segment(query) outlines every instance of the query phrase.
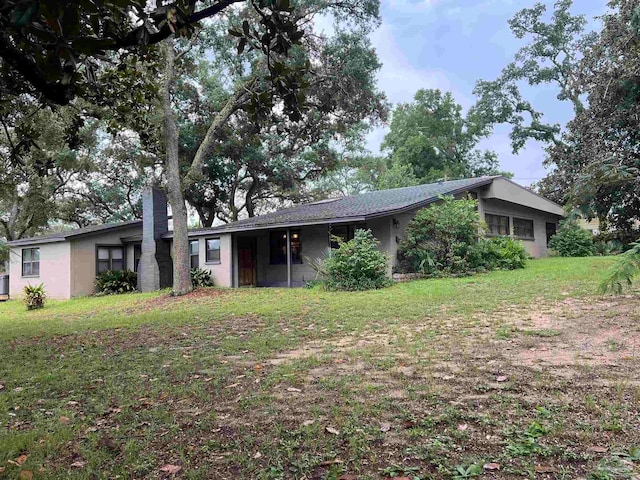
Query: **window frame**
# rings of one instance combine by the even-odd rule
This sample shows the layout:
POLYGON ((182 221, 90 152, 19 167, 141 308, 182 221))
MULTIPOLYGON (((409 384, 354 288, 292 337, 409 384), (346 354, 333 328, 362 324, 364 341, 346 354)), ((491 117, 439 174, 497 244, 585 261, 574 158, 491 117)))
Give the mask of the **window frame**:
POLYGON ((21 252, 21 278, 38 278, 40 275, 40 247, 31 247, 27 248, 23 248, 21 252), (36 261, 33 260, 33 253, 32 253, 31 261, 25 262, 25 251, 32 251, 30 252, 37 251, 38 253, 38 260, 36 261), (38 273, 36 274, 30 273, 32 274, 25 274, 25 263, 29 264, 33 273, 33 265, 36 264, 38 265, 38 273))
POLYGON ((513 236, 518 239, 523 240, 535 241, 535 223, 534 219, 521 217, 517 217, 513 216, 512 219, 513 236), (520 235, 516 233, 516 221, 530 222, 531 226, 531 236, 524 235, 520 235))
POLYGON ((287 241, 289 244, 290 261, 292 265, 298 265, 303 264, 302 253, 302 233, 301 229, 297 228, 296 229, 284 230, 273 230, 269 232, 269 265, 287 265, 287 241), (297 256, 294 259, 294 249, 291 241, 294 234, 298 234, 299 247, 297 256), (277 256, 282 259, 274 262, 274 248, 280 249, 283 240, 285 253, 277 256), (277 235, 279 243, 278 245, 274 245, 273 237, 277 235))
POLYGON ((134 244, 133 247, 133 269, 134 273, 138 273, 139 271, 139 264, 141 259, 142 253, 142 245, 140 244, 134 244), (140 256, 137 256, 136 252, 140 251, 140 256))
POLYGON ((511 217, 508 215, 493 213, 484 211, 484 220, 488 228, 487 231, 487 236, 511 236, 512 232, 512 224, 511 217), (487 219, 487 216, 498 217, 498 218, 502 217, 507 219, 507 233, 503 234, 504 233, 493 233, 490 229, 491 225, 487 219))
POLYGON ((99 259, 99 249, 108 249, 109 253, 109 268, 105 271, 113 271, 113 258, 111 253, 112 249, 118 249, 122 250, 122 269, 116 271, 124 271, 128 270, 127 265, 127 250, 125 245, 119 244, 96 244, 95 249, 95 272, 97 276, 104 272, 99 272, 99 267, 100 261, 105 261, 99 259))
POLYGON ((189 240, 189 246, 190 268, 193 269, 198 269, 200 265, 199 260, 199 239, 195 239, 193 240, 189 240), (193 244, 197 244, 197 247, 195 255, 192 250, 192 246, 193 244), (197 257, 196 266, 193 265, 194 256, 196 259, 197 257))
POLYGON ((221 264, 221 237, 210 237, 205 239, 205 264, 214 265, 221 264), (218 256, 217 260, 215 259, 210 259, 209 252, 217 251, 213 249, 211 251, 208 247, 208 241, 218 240, 218 249, 217 247, 218 256))

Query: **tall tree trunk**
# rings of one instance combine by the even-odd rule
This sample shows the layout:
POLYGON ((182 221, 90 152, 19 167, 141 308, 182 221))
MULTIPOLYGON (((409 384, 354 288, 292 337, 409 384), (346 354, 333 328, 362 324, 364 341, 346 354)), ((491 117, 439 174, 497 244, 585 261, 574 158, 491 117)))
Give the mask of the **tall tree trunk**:
POLYGON ((178 130, 171 103, 171 89, 173 81, 175 64, 175 52, 172 37, 165 42, 165 75, 162 94, 162 101, 164 121, 164 138, 166 154, 165 165, 165 173, 167 181, 167 196, 172 209, 173 227, 173 295, 183 295, 193 290, 190 274, 190 265, 188 231, 188 217, 180 174, 179 157, 179 147, 178 130))

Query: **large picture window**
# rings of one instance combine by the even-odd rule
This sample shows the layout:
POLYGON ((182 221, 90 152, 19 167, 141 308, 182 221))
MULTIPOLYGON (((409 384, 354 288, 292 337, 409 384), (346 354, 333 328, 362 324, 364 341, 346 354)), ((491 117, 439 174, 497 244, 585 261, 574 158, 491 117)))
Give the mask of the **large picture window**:
POLYGON ((29 248, 22 250, 22 276, 39 276, 40 270, 39 266, 40 262, 40 248, 29 248))
POLYGON ((485 220, 487 224, 488 228, 488 233, 491 235, 510 235, 510 226, 509 217, 500 215, 489 214, 485 214, 485 220))
POLYGON ((211 238, 206 240, 206 263, 220 263, 220 238, 211 238))
POLYGON ((108 271, 120 271, 125 269, 125 255, 123 246, 99 246, 97 249, 97 273, 99 274, 108 271))
MULTIPOLYGON (((270 233, 270 264, 275 265, 280 265, 287 264, 287 231, 275 231, 270 233)), ((291 263, 296 264, 302 264, 302 254, 301 231, 296 229, 290 231, 291 235, 291 263)))
MULTIPOLYGON (((190 250, 190 269, 199 269, 199 240, 194 240, 189 242, 190 250)), ((219 254, 218 257, 219 260, 219 254)))
MULTIPOLYGON (((367 227, 363 224, 358 224, 356 225, 341 225, 331 226, 330 231, 330 236, 340 238, 343 242, 347 242, 353 239, 356 229, 363 229, 367 227)), ((334 238, 330 238, 330 245, 332 249, 336 249, 339 247, 338 243, 334 238)))
POLYGON ((534 224, 533 220, 523 219, 513 217, 513 223, 514 235, 518 238, 523 239, 534 240, 534 224))

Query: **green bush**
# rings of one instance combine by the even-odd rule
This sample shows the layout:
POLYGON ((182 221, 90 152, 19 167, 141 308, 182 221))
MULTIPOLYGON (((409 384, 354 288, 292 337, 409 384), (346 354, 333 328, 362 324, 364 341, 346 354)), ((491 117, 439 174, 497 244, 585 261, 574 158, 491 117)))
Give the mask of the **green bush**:
POLYGON ((569 220, 561 222, 557 233, 549 240, 549 248, 553 250, 556 254, 562 257, 581 257, 594 255, 595 251, 593 237, 592 233, 585 229, 582 229, 575 221, 569 220))
POLYGON ((137 287, 137 274, 129 270, 123 270, 119 271, 106 271, 96 276, 95 285, 97 294, 101 295, 105 295, 129 293, 135 291, 137 287))
POLYGON ((46 296, 46 292, 44 288, 44 284, 42 283, 36 286, 29 285, 25 286, 23 290, 25 295, 24 300, 28 310, 38 309, 44 307, 46 296))
POLYGON ((442 272, 447 273, 458 273, 467 271, 471 268, 470 259, 472 248, 478 240, 481 230, 481 222, 476 206, 476 201, 472 199, 456 200, 452 197, 444 197, 442 202, 423 209, 418 212, 408 225, 405 232, 405 238, 400 245, 398 253, 401 271, 431 274, 442 272))
POLYGON ((378 242, 374 237, 370 230, 357 229, 354 234, 354 238, 347 242, 338 239, 339 248, 333 251, 332 255, 325 260, 326 277, 325 284, 326 288, 332 290, 364 290, 381 288, 390 285, 390 280, 386 277, 387 263, 387 257, 377 249, 378 242))
POLYGON ((211 287, 215 285, 208 270, 198 268, 196 269, 191 269, 190 272, 192 283, 194 288, 203 287, 211 287))
POLYGON ((499 237, 483 238, 479 239, 477 243, 471 247, 469 263, 473 269, 484 269, 488 270, 501 269, 506 269, 511 270, 525 267, 528 255, 522 242, 505 236, 497 236, 499 237))
POLYGON ((640 240, 636 243, 631 244, 631 248, 625 252, 617 256, 617 262, 610 270, 607 276, 601 284, 599 290, 603 293, 610 291, 616 294, 621 294, 625 288, 631 288, 635 279, 640 275, 640 240))

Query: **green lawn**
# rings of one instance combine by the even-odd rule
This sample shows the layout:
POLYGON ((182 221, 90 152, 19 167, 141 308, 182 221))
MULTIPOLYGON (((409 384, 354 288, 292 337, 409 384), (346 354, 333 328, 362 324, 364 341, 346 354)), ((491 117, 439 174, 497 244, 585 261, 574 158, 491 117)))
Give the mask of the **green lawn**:
POLYGON ((611 258, 531 260, 525 270, 498 272, 466 278, 416 281, 373 292, 338 293, 301 289, 203 289, 184 298, 169 298, 166 292, 48 302, 44 310, 28 312, 18 300, 0 305, 0 478, 124 478, 344 478, 534 478, 633 478, 638 472, 640 382, 637 377, 638 298, 597 297, 595 292, 611 258), (484 463, 499 463, 500 470, 483 470, 484 463))

